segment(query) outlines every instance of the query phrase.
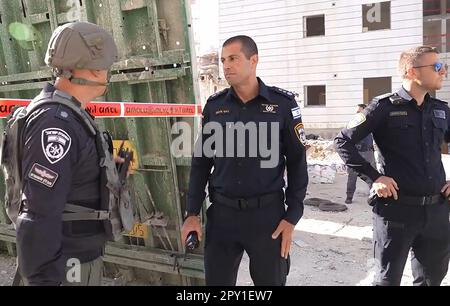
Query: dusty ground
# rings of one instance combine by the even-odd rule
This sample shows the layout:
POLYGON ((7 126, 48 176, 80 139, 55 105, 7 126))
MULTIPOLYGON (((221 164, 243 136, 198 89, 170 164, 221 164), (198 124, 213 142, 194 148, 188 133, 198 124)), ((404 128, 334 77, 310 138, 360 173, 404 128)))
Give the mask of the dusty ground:
MULTIPOLYGON (((336 213, 320 211, 317 207, 306 206, 304 216, 297 226, 291 251, 291 268, 287 284, 291 286, 340 286, 371 285, 373 278, 372 244, 371 240, 372 232, 371 228, 372 222, 371 208, 366 201, 368 190, 367 185, 359 179, 353 203, 348 205, 348 211, 336 213)), ((317 197, 331 200, 338 203, 344 203, 345 197, 346 175, 337 175, 334 185, 318 184, 309 184, 307 197, 317 197)), ((248 270, 248 260, 246 256, 241 263, 238 279, 238 285, 251 285, 252 283, 248 270)), ((402 285, 412 285, 412 279, 410 265, 406 265, 402 285)), ((450 276, 449 273, 442 284, 446 286, 450 286, 450 276)))

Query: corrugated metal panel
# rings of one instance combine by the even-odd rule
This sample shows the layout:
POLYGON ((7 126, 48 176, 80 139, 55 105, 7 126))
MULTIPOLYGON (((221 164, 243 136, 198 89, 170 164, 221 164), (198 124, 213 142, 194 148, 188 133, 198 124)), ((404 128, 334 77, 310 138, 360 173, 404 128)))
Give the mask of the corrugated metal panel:
MULTIPOLYGON (((19 98, 31 98, 37 94, 44 83, 51 79, 51 73, 43 61, 47 44, 52 32, 58 25, 77 20, 94 22, 110 30, 119 48, 120 61, 113 66, 112 88, 106 97, 99 100, 143 103, 195 103, 195 93, 193 81, 188 19, 189 15, 188 5, 183 0, 119 0, 66 1, 54 0, 0 0, 0 97, 19 98)), ((153 271, 151 279, 161 279, 163 284, 186 284, 202 282, 203 274, 202 256, 195 256, 187 261, 177 260, 184 252, 179 233, 182 219, 189 169, 189 159, 174 159, 169 151, 172 139, 171 126, 176 121, 186 121, 191 127, 195 126, 193 119, 142 118, 120 119, 100 119, 102 126, 113 134, 114 139, 131 141, 137 149, 139 170, 131 176, 133 201, 138 207, 136 214, 150 233, 146 239, 125 237, 122 243, 109 245, 105 259, 113 263, 153 271)), ((4 228, 0 232, 0 237, 9 242, 11 232, 4 228)), ((5 214, 0 214, 0 222, 5 223, 5 214)))

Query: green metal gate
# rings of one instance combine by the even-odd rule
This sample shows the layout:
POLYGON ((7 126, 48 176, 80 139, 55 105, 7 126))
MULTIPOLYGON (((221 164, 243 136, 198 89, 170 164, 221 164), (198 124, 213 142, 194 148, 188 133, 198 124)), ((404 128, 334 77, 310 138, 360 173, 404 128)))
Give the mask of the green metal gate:
MULTIPOLYGON (((51 72, 45 65, 43 61, 48 41, 52 32, 58 25, 77 20, 88 21, 101 25, 112 33, 119 49, 119 62, 113 66, 112 87, 105 100, 140 103, 195 103, 197 94, 194 79, 194 56, 191 52, 189 2, 184 0, 0 0, 0 98, 33 98, 51 77, 51 72)), ((173 138, 170 127, 177 121, 183 120, 193 128, 197 125, 192 118, 120 118, 99 120, 100 126, 110 131, 116 140, 128 140, 137 148, 139 169, 130 177, 132 184, 132 198, 137 208, 136 215, 140 221, 133 236, 123 236, 123 242, 107 244, 105 259, 112 273, 118 272, 126 281, 136 277, 159 284, 203 284, 203 254, 191 255, 184 259, 180 233, 187 189, 190 158, 174 158, 170 152, 170 145, 173 138)), ((10 254, 14 254, 15 237, 4 211, 0 209, 0 236, 10 254)), ((0 185, 0 199, 3 199, 4 186, 0 185)))

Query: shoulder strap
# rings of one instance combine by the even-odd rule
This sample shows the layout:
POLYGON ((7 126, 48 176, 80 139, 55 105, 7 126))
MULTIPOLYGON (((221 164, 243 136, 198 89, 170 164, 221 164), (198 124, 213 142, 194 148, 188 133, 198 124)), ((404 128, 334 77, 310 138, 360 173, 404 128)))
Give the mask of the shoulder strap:
POLYGON ((75 105, 73 101, 71 100, 71 96, 65 93, 58 90, 56 90, 52 93, 42 93, 32 100, 30 104, 27 108, 27 115, 31 114, 34 110, 43 105, 50 104, 61 104, 71 109, 75 113, 76 113, 93 136, 97 135, 98 128, 95 122, 85 110, 75 105))
POLYGON ((218 98, 228 92, 229 88, 225 88, 227 89, 224 89, 210 96, 207 100, 209 102, 214 100, 218 98))

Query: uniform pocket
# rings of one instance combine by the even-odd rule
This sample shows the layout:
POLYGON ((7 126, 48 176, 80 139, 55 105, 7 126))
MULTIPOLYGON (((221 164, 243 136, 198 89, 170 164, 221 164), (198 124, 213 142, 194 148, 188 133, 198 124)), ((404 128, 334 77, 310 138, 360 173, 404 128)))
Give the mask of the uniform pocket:
POLYGON ((408 128, 408 123, 407 116, 400 116, 398 117, 390 117, 388 121, 388 128, 393 129, 404 129, 408 128))
POLYGON ((403 233, 405 228, 405 224, 398 222, 385 220, 381 219, 377 226, 378 228, 375 230, 379 230, 379 236, 381 239, 379 241, 384 249, 388 248, 391 243, 393 239, 398 239, 398 237, 403 237, 403 233))
POLYGON ((391 141, 396 144, 400 147, 406 148, 407 147, 411 147, 417 144, 417 140, 416 138, 417 132, 415 128, 417 124, 411 119, 407 116, 400 116, 396 117, 389 117, 387 124, 389 134, 385 136, 391 138, 391 141))
POLYGON ((444 140, 444 136, 445 132, 447 129, 447 124, 446 120, 438 118, 432 118, 433 126, 433 138, 434 144, 439 145, 441 145, 442 144, 444 140))

